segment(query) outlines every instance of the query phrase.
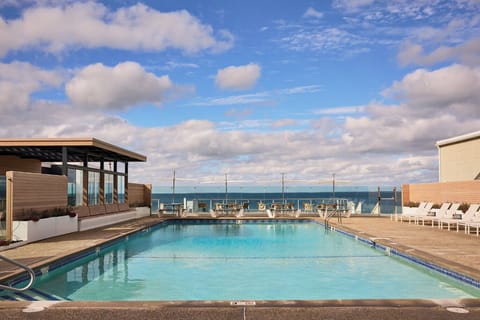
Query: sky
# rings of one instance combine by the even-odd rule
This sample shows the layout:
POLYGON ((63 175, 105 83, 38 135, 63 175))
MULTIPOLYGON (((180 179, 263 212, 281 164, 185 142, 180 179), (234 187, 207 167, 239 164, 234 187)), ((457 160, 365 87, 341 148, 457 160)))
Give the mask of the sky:
POLYGON ((153 184, 154 188, 171 184, 174 169, 179 184, 192 185, 222 184, 226 173, 230 182, 245 185, 278 184, 282 176, 292 184, 321 185, 335 176, 338 181, 353 186, 397 185, 438 181, 438 158, 437 141, 480 130, 480 0, 392 0, 272 1, 268 0, 220 1, 128 1, 1 0, 0 8, 0 136, 5 138, 36 137, 95 137, 147 156, 147 163, 130 163, 129 181, 153 184))

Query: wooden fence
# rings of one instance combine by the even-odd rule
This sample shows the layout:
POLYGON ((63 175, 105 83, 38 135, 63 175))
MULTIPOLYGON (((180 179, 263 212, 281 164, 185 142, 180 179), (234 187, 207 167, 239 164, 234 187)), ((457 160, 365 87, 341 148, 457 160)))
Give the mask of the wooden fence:
POLYGON ((150 206, 152 197, 152 188, 151 184, 146 184, 128 183, 128 199, 130 206, 134 207, 145 206, 150 206))
POLYGON ((473 180, 471 181, 464 181, 417 184, 408 184, 402 186, 402 200, 404 204, 408 202, 419 202, 426 201, 440 204, 446 202, 469 203, 467 204, 480 203, 480 180, 473 180))

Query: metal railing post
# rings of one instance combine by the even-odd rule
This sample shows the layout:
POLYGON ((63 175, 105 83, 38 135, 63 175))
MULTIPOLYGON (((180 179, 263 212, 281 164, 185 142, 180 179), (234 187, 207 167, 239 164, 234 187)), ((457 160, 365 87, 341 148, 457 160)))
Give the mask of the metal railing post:
POLYGON ((33 284, 35 280, 35 274, 33 270, 29 267, 14 260, 8 258, 4 256, 0 255, 0 259, 19 267, 23 269, 29 273, 30 277, 29 283, 26 286, 22 288, 16 288, 11 286, 3 285, 0 284, 0 289, 8 290, 16 292, 21 292, 29 289, 33 284))

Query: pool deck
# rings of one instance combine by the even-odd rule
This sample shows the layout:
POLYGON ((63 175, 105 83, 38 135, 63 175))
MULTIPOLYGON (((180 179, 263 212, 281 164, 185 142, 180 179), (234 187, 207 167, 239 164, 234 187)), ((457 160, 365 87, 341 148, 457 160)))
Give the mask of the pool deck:
MULTIPOLYGON (((480 319, 480 299, 464 299, 462 300, 340 300, 318 301, 256 301, 254 306, 246 304, 231 305, 231 301, 165 302, 87 302, 83 301, 63 302, 0 302, 0 319, 100 319, 104 320, 117 319, 290 319, 294 317, 303 319, 480 319), (470 313, 451 313, 446 307, 455 307, 470 313)), ((465 235, 463 231, 458 232, 392 221, 387 217, 352 217, 343 219, 343 223, 339 224, 333 219, 328 223, 332 226, 437 265, 480 280, 480 238, 473 235, 465 235)), ((156 217, 149 217, 78 233, 70 234, 33 243, 0 252, 0 254, 28 265, 33 268, 39 268, 63 257, 75 254, 158 223, 164 219, 156 217)), ((0 282, 21 272, 0 260, 0 282)))

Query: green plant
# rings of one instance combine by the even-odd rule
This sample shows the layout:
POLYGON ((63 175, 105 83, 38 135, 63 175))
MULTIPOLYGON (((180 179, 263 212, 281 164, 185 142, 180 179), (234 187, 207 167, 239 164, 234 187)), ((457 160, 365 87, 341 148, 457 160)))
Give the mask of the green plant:
POLYGON ((76 213, 70 208, 55 208, 51 209, 46 209, 40 212, 30 209, 24 210, 24 220, 26 221, 30 220, 35 221, 46 218, 63 216, 68 215, 71 217, 75 217, 76 213))
POLYGON ((52 216, 52 213, 48 210, 43 210, 40 215, 40 218, 48 218, 52 216))
POLYGON ((418 207, 419 205, 419 203, 417 202, 410 201, 403 204, 405 205, 403 206, 408 207, 418 207))
POLYGON ((77 215, 76 212, 75 213, 73 207, 69 206, 66 209, 66 214, 70 216, 71 217, 75 217, 77 215))
POLYGON ((467 211, 470 205, 467 203, 461 203, 459 207, 458 206, 458 210, 461 210, 464 214, 467 211))
POLYGON ((67 214, 67 212, 65 208, 55 208, 53 209, 52 210, 52 216, 56 217, 58 216, 62 216, 67 214))

